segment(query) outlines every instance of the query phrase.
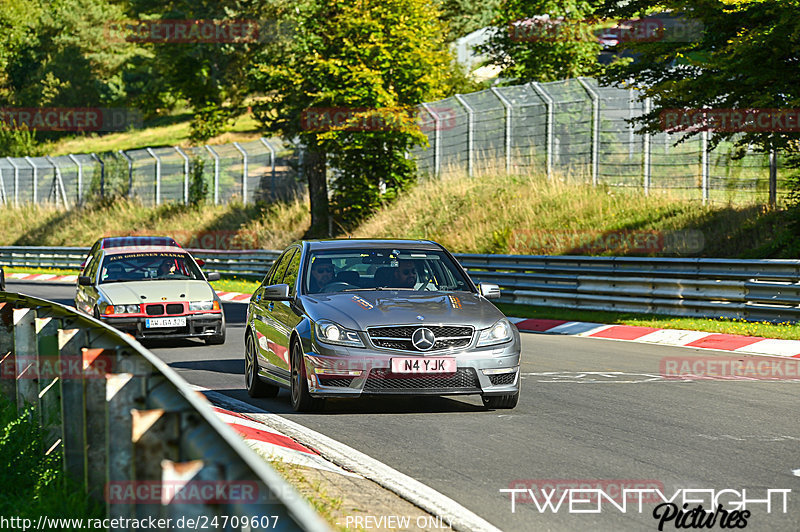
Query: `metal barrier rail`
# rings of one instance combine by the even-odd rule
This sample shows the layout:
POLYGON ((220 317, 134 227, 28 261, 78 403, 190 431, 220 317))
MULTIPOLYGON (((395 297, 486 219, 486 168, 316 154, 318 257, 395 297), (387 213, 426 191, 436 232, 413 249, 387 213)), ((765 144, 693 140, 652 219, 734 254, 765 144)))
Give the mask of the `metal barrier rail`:
MULTIPOLYGON (((633 257, 545 256, 456 254, 457 258, 476 281, 495 283, 501 287, 501 302, 592 310, 606 310, 700 317, 724 317, 776 322, 800 320, 800 260, 755 260, 633 257)), ((280 252, 272 250, 190 250, 195 257, 206 261, 205 269, 262 279, 280 252)), ((0 247, 0 265, 77 268, 83 260, 88 248, 0 247)))
MULTIPOLYGON (((97 320, 59 304, 19 294, 0 292, 0 391, 17 403, 19 409, 32 404, 34 415, 43 428, 44 450, 62 447, 66 471, 93 497, 105 502, 106 516, 113 519, 172 518, 171 529, 185 529, 187 519, 208 523, 213 529, 269 528, 279 530, 304 530, 325 531, 330 529, 303 498, 214 413, 209 403, 190 387, 169 366, 132 339, 97 320), (183 516, 184 526, 176 523, 183 516)), ((114 530, 127 530, 129 526, 111 526, 114 530)))

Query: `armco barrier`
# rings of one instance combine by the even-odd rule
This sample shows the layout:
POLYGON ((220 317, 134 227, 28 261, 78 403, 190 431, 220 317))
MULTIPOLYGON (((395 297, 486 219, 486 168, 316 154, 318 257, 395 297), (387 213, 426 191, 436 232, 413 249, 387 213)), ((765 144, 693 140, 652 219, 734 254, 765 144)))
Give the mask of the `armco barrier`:
MULTIPOLYGON (((170 526, 158 528, 186 529, 186 520, 207 524, 209 529, 330 530, 305 500, 213 412, 209 404, 160 359, 127 336, 90 317, 62 305, 23 295, 0 292, 0 390, 21 408, 32 404, 35 419, 41 423, 45 439, 44 451, 62 448, 66 470, 93 497, 106 502, 106 517, 125 519, 171 519, 170 526)), ((132 529, 130 522, 113 529, 132 529)))
MULTIPOLYGON (((723 317, 780 322, 800 320, 800 260, 750 260, 682 258, 496 255, 456 254, 457 258, 476 282, 497 283, 501 288, 501 302, 593 310, 606 310, 700 317, 723 317)), ((280 252, 272 250, 191 250, 196 257, 206 261, 205 269, 262 279, 280 252)), ((0 266, 79 267, 88 248, 14 247, 0 247, 0 266)))

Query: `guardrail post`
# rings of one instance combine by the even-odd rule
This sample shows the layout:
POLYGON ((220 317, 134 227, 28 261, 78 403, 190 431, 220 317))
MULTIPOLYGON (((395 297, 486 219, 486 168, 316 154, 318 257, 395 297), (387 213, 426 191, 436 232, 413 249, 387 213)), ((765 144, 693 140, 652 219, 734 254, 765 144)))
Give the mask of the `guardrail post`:
POLYGON ((548 179, 552 179, 552 171, 554 147, 554 101, 541 85, 537 82, 531 82, 529 85, 535 90, 545 103, 546 109, 546 174, 548 179))
POLYGON ((583 87, 589 95, 592 101, 592 138, 591 143, 592 147, 591 154, 591 173, 593 186, 597 186, 599 182, 599 147, 600 121, 599 96, 584 79, 579 77, 578 81, 583 87))
POLYGON ((133 160, 128 154, 121 149, 117 152, 125 158, 128 164, 128 192, 127 197, 133 197, 133 160))
POLYGON ((22 411, 27 405, 38 407, 38 381, 37 377, 38 356, 34 321, 36 316, 35 309, 21 308, 23 309, 13 309, 14 341, 15 364, 16 368, 15 377, 18 381, 16 402, 18 411, 22 411))
POLYGON ((152 148, 149 147, 145 150, 156 160, 155 173, 155 204, 160 206, 161 200, 161 160, 159 156, 155 154, 152 148))
POLYGON ((702 202, 705 206, 709 199, 709 131, 706 129, 701 132, 701 192, 702 202))
POLYGON ((233 144, 236 149, 240 152, 243 158, 242 188, 242 200, 244 204, 247 204, 247 189, 248 167, 248 155, 246 151, 242 148, 238 142, 234 142, 233 144))
POLYGON ((212 156, 214 160, 214 204, 218 206, 219 200, 219 187, 220 165, 220 160, 219 156, 216 152, 210 145, 206 145, 205 147, 212 156))
POLYGON ((77 178, 77 205, 82 204, 83 195, 82 197, 83 188, 82 184, 83 178, 83 171, 82 164, 74 155, 70 154, 68 156, 74 164, 78 167, 77 178))
POLYGON ((474 111, 463 96, 456 93, 455 98, 467 112, 467 172, 469 177, 473 177, 474 173, 474 111))
POLYGON ((5 184, 3 176, 2 168, 0 168, 0 201, 1 199, 4 206, 7 205, 7 193, 5 189, 5 184))
POLYGON ((24 158, 32 168, 33 189, 32 194, 32 201, 35 206, 38 202, 38 170, 36 166, 30 157, 26 156, 24 158))
POLYGON ((46 156, 46 160, 54 167, 55 178, 56 198, 59 191, 61 194, 65 209, 69 208, 67 196, 60 169, 51 156, 46 156))
POLYGON ((17 390, 16 367, 14 349, 14 336, 13 317, 12 312, 13 308, 13 304, 9 302, 0 302, 0 391, 12 402, 16 402, 17 390))
MULTIPOLYGON (((83 378, 61 378, 61 391, 62 441, 64 462, 66 471, 88 491, 88 478, 86 420, 85 403, 86 399, 83 378)), ((82 358, 82 350, 85 338, 85 331, 81 329, 59 329, 58 334, 59 364, 63 368, 74 367, 82 358)))
POLYGON ((14 205, 18 207, 19 185, 19 168, 16 164, 11 157, 6 157, 6 161, 7 160, 14 170, 14 205))
POLYGON ((99 163, 100 167, 100 194, 101 198, 104 198, 105 171, 104 165, 104 161, 95 153, 91 153, 90 155, 95 161, 99 163))
POLYGON ((92 347, 83 347, 81 351, 82 373, 81 377, 84 381, 86 413, 86 427, 87 479, 89 493, 93 496, 98 497, 103 493, 107 477, 107 445, 106 436, 110 431, 106 423, 106 377, 115 358, 116 349, 107 349, 92 347))
POLYGON ((184 173, 184 203, 186 206, 189 202, 189 158, 183 151, 180 147, 176 146, 174 149, 183 157, 184 161, 184 167, 183 165, 184 173))
MULTIPOLYGON (((146 481, 154 484, 162 482, 162 470, 161 461, 165 459, 176 461, 180 460, 179 448, 180 430, 180 413, 161 409, 141 410, 132 408, 132 436, 134 459, 134 477, 136 482, 146 481)), ((136 518, 141 518, 160 515, 161 507, 160 501, 154 504, 137 504, 135 510, 136 518)))
POLYGON ((260 140, 265 147, 270 151, 271 178, 270 191, 270 198, 273 199, 277 195, 273 193, 275 190, 276 172, 276 151, 266 138, 261 137, 260 140))
POLYGON ((62 433, 61 414, 60 377, 57 371, 58 367, 55 363, 58 359, 58 331, 61 326, 61 320, 49 317, 40 318, 36 317, 35 321, 38 355, 38 388, 40 423, 43 429, 44 449, 49 455, 61 442, 62 433))
POLYGON ((429 104, 425 103, 420 104, 434 120, 434 174, 436 177, 440 177, 441 163, 441 126, 440 119, 437 113, 433 111, 429 104))
MULTIPOLYGON (((651 184, 651 137, 650 133, 646 132, 643 135, 643 181, 644 195, 648 197, 651 184)), ((651 98, 645 98, 644 114, 648 114, 651 109, 651 98)))

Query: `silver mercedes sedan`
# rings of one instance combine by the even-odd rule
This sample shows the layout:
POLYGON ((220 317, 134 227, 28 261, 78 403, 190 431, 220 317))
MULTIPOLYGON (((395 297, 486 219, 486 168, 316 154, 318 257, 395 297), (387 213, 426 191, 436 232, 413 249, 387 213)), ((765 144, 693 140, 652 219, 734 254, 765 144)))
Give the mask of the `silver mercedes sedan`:
POLYGON ((297 242, 289 246, 276 261, 253 296, 248 307, 245 334, 245 385, 251 397, 275 397, 281 387, 290 389, 292 407, 298 411, 320 410, 326 397, 358 397, 366 395, 480 395, 486 408, 514 408, 519 398, 520 339, 518 331, 488 299, 499 297, 498 285, 482 284, 476 286, 453 256, 440 245, 432 241, 347 239, 297 242))

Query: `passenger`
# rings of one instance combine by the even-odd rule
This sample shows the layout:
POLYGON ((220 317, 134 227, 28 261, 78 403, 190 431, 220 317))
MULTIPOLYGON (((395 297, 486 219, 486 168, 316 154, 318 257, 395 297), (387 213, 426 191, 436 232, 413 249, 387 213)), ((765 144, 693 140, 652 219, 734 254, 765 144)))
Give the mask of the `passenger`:
POLYGON ((156 275, 160 278, 163 277, 167 277, 175 274, 176 270, 176 265, 174 260, 166 260, 160 264, 158 268, 158 274, 156 275))
POLYGON ((334 267, 330 259, 322 258, 318 258, 313 261, 311 268, 311 275, 309 281, 309 293, 316 293, 321 292, 324 287, 333 281, 334 277, 334 267))
POLYGON ((398 266, 394 271, 394 279, 392 283, 392 287, 407 288, 415 288, 417 281, 417 273, 414 261, 406 259, 406 260, 398 260, 398 266))

